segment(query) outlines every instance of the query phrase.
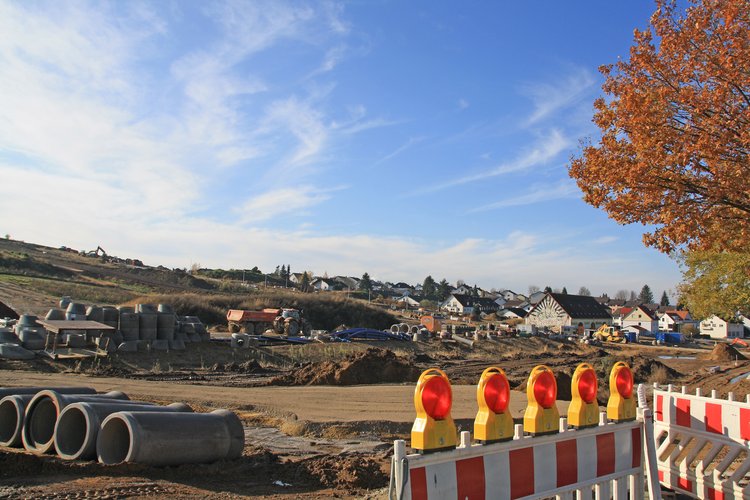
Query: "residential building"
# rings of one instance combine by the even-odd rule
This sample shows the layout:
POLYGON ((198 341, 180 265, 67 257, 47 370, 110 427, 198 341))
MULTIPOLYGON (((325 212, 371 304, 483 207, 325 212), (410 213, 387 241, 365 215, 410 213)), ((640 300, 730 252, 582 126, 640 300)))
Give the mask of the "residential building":
POLYGON ((538 303, 534 305, 525 319, 525 323, 540 328, 545 328, 555 331, 562 331, 564 326, 590 328, 594 329, 604 324, 612 324, 612 318, 607 307, 599 303, 595 298, 588 296, 554 293, 549 293, 538 303))
POLYGON ((491 299, 471 296, 463 294, 453 293, 440 305, 440 309, 452 313, 462 314, 466 315, 471 314, 476 310, 485 313, 492 313, 498 311, 498 305, 491 299))
POLYGON ((703 335, 708 335, 714 339, 744 338, 744 324, 741 322, 729 322, 715 315, 714 315, 700 322, 700 333, 703 335))
MULTIPOLYGON (((620 325, 623 329, 632 326, 636 326, 641 328, 653 335, 657 333, 658 329, 658 319, 651 309, 642 304, 632 308, 625 314, 621 316, 620 325)), ((619 312, 621 312, 629 308, 624 308, 619 312)))

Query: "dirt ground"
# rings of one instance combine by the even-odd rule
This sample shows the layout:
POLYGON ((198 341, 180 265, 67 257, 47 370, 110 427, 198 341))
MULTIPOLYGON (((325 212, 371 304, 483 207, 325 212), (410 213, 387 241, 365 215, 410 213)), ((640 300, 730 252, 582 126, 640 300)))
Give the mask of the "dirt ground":
POLYGON ((548 365, 558 375, 558 406, 562 415, 566 414, 570 377, 577 363, 588 362, 598 371, 600 384, 599 404, 606 404, 609 366, 620 359, 631 363, 637 383, 658 382, 702 388, 705 394, 715 389, 721 397, 731 390, 741 400, 750 392, 750 380, 730 384, 731 379, 750 371, 750 362, 739 353, 709 342, 680 348, 632 345, 587 346, 563 340, 511 338, 479 342, 473 349, 454 343, 373 342, 264 347, 233 350, 223 341, 191 345, 183 352, 118 354, 102 360, 67 361, 38 358, 30 362, 0 360, 0 378, 4 386, 87 385, 101 391, 122 390, 134 399, 165 403, 184 401, 200 412, 226 407, 238 413, 246 428, 246 446, 242 459, 212 464, 175 467, 151 467, 136 465, 103 466, 92 463, 67 463, 53 457, 37 457, 15 450, 0 450, 0 498, 135 498, 139 497, 206 498, 260 497, 265 498, 384 498, 393 439, 407 438, 415 415, 413 404, 414 381, 422 370, 433 366, 445 370, 453 384, 453 416, 460 430, 471 430, 476 404, 476 383, 483 369, 493 365, 505 369, 512 387, 511 412, 520 421, 526 404, 525 385, 530 370, 539 363, 548 365))

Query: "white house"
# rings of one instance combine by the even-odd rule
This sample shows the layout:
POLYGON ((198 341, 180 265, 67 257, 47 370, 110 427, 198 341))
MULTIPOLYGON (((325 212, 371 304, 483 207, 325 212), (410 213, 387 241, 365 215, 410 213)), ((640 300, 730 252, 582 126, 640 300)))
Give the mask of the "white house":
POLYGON ((592 297, 566 294, 548 293, 544 299, 534 305, 525 319, 525 324, 533 326, 547 328, 554 331, 562 331, 564 326, 588 328, 596 328, 604 324, 612 324, 612 317, 607 308, 599 303, 592 297))
POLYGON ((744 323, 734 323, 728 322, 715 315, 714 315, 700 322, 700 333, 704 335, 708 335, 712 338, 717 339, 740 338, 744 337, 744 323))
POLYGON ((659 331, 666 332, 679 332, 679 327, 682 322, 681 318, 675 312, 669 311, 668 312, 660 313, 658 317, 659 317, 658 324, 659 331))
POLYGON ((643 305, 638 305, 626 313, 621 318, 621 327, 626 328, 632 326, 636 326, 644 329, 654 335, 658 330, 658 321, 654 313, 649 309, 643 305))
POLYGON ((311 284, 314 290, 321 291, 328 291, 334 289, 334 283, 332 280, 318 277, 313 280, 311 284))
POLYGON ((476 308, 479 312, 488 313, 492 313, 498 311, 498 306, 491 298, 484 298, 461 294, 453 293, 440 305, 440 309, 451 313, 455 313, 467 315, 472 314, 476 308))
POLYGON ((421 304, 410 296, 406 295, 396 300, 396 302, 400 303, 403 306, 407 308, 416 308, 420 306, 420 305, 421 304))

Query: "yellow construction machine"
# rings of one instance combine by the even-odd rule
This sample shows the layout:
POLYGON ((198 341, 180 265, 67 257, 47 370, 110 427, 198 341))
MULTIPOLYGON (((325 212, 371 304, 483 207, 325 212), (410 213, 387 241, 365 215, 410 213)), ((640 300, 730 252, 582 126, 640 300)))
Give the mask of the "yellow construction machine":
POLYGON ((627 343, 628 339, 618 327, 605 324, 603 324, 594 332, 593 337, 597 340, 603 342, 623 343, 627 343))

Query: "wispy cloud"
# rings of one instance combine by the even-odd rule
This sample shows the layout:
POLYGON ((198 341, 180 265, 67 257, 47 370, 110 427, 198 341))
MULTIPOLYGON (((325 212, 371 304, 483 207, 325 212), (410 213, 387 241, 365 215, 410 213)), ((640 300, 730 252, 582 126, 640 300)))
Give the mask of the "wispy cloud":
POLYGON ((460 98, 457 104, 459 111, 462 111, 466 109, 470 106, 470 104, 466 99, 462 98, 460 98))
POLYGON ((538 142, 535 146, 524 152, 514 160, 484 171, 450 180, 414 191, 414 195, 430 193, 469 183, 475 182, 503 175, 526 170, 545 164, 554 158, 571 144, 570 140, 559 130, 553 129, 549 134, 538 142))
POLYGON ((619 240, 619 237, 613 236, 603 236, 593 240, 592 243, 598 245, 602 245, 609 244, 615 242, 619 240))
POLYGON ((574 182, 567 180, 563 180, 557 183, 553 184, 533 185, 529 191, 521 195, 508 198, 476 208, 468 211, 467 213, 475 213, 515 206, 529 205, 542 202, 547 202, 555 200, 577 198, 580 193, 574 182))
POLYGON ((550 116, 559 110, 563 109, 583 99, 596 82, 590 71, 585 68, 577 68, 574 72, 561 79, 557 79, 554 83, 541 83, 527 84, 521 87, 520 92, 530 98, 534 106, 534 110, 524 123, 528 126, 536 124, 550 116))
POLYGON ((304 215, 306 209, 331 199, 331 193, 346 188, 342 187, 323 189, 310 185, 301 186, 292 186, 270 191, 250 199, 243 203, 236 211, 240 217, 240 222, 244 224, 263 222, 284 215, 292 214, 297 215, 304 215))
POLYGON ((411 137, 406 142, 390 153, 381 158, 372 164, 376 166, 383 163, 388 161, 397 156, 414 145, 424 140, 424 137, 411 137))

